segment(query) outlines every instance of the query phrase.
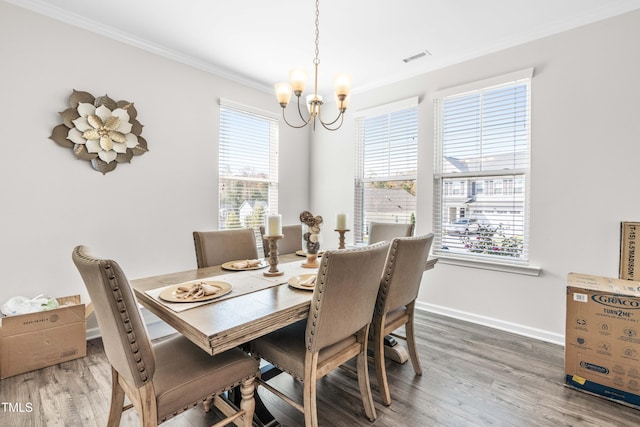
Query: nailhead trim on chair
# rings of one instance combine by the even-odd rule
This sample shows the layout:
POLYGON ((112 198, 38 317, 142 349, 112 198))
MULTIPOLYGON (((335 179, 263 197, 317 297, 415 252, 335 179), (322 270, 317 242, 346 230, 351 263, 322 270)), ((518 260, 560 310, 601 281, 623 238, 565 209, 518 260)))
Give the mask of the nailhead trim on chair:
MULTIPOLYGON (((312 306, 309 310, 313 312, 313 318, 317 320, 319 309, 320 296, 324 290, 325 280, 327 273, 327 267, 328 261, 321 261, 321 265, 322 271, 319 271, 320 276, 320 280, 316 287, 317 297, 314 302, 312 299, 312 306)), ((369 250, 372 246, 364 246, 366 247, 352 248, 354 249, 341 250, 341 252, 355 252, 353 253, 369 250)), ((332 255, 332 251, 326 251, 323 255, 323 260, 328 260, 332 255)), ((310 335, 314 336, 316 323, 314 319, 312 323, 312 328, 310 332, 310 335)), ((311 351, 312 338, 309 338, 307 345, 307 350, 311 351)), ((378 245, 385 242, 379 242, 374 245, 378 245)))
MULTIPOLYGON (((390 257, 389 262, 383 276, 380 291, 382 295, 386 296, 388 292, 389 288, 389 282, 393 274, 395 267, 395 261, 397 254, 398 245, 398 241, 394 240, 390 248, 389 257, 390 257)), ((378 314, 382 314, 384 310, 383 303, 384 298, 378 298, 376 302, 376 310, 378 314)))
POLYGON ((228 391, 242 384, 244 381, 258 377, 259 377, 260 371, 258 370, 253 374, 255 375, 248 376, 238 381, 232 385, 230 385, 213 393, 208 396, 198 400, 186 406, 181 409, 170 414, 161 419, 160 422, 166 421, 196 406, 201 403, 205 402, 224 392, 228 391))
MULTIPOLYGON (((130 347, 137 365, 141 380, 145 383, 149 382, 149 377, 146 373, 146 368, 144 362, 139 354, 139 348, 136 335, 132 328, 130 326, 130 319, 129 314, 124 304, 121 292, 114 274, 111 274, 108 278, 113 292, 114 300, 116 301, 125 330, 129 339, 130 347)), ((104 267, 105 272, 111 271, 111 265, 107 263, 104 267)))
POLYGON ((135 333, 129 324, 130 322, 130 318, 126 307, 123 303, 122 295, 118 284, 116 278, 111 269, 111 265, 107 261, 99 260, 84 255, 77 250, 77 255, 88 262, 95 263, 101 268, 109 280, 109 283, 122 320, 124 324, 131 350, 134 355, 140 377, 143 383, 147 383, 149 381, 149 377, 146 373, 146 368, 141 356, 138 355, 139 349, 135 333))

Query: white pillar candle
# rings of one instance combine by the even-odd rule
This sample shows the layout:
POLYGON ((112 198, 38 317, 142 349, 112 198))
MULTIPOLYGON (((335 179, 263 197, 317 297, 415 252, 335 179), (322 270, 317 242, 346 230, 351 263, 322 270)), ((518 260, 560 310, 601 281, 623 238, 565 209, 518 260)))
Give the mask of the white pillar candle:
POLYGON ((282 226, 281 215, 277 214, 271 214, 267 216, 265 227, 265 236, 277 236, 282 235, 282 226))
POLYGON ((347 228, 347 214, 345 213, 338 213, 336 219, 336 229, 339 230, 346 230, 347 228))

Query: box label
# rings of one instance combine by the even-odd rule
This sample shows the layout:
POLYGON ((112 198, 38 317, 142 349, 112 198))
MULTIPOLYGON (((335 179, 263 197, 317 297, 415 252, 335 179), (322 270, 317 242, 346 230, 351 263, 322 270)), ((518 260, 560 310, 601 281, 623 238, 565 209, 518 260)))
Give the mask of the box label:
POLYGON ((640 237, 640 223, 636 222, 621 222, 620 264, 619 279, 634 280, 640 277, 640 254, 636 254, 637 239, 640 237))

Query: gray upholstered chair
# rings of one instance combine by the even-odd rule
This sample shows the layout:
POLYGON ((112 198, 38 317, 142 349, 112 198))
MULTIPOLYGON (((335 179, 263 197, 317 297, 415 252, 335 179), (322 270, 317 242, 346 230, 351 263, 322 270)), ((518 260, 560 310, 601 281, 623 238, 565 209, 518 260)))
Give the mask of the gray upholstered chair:
POLYGON ((258 259, 258 254, 254 230, 250 228, 237 229, 210 231, 194 231, 193 234, 197 263, 197 267, 201 268, 219 265, 231 261, 249 259, 258 259))
POLYGON ((367 336, 382 273, 389 246, 387 241, 374 245, 360 248, 325 252, 321 260, 308 318, 252 341, 251 352, 257 357, 262 358, 303 382, 303 401, 302 405, 262 381, 258 382, 303 413, 306 427, 318 426, 316 402, 316 381, 355 356, 360 391, 366 415, 372 421, 376 416, 369 382, 367 362, 367 336))
POLYGON ((108 426, 118 426, 124 409, 134 406, 140 416, 141 426, 154 426, 200 403, 208 402, 219 393, 240 385, 242 398, 240 410, 215 426, 225 425, 234 420, 240 422, 243 416, 244 427, 251 427, 255 404, 254 397, 254 379, 260 373, 257 361, 238 349, 233 349, 216 356, 211 356, 181 335, 153 345, 150 341, 133 292, 124 273, 115 261, 95 258, 88 254, 85 247, 79 246, 73 250, 72 259, 81 275, 93 303, 106 354, 112 369, 112 390, 108 426), (125 394, 133 404, 123 409, 125 394))
POLYGON ((431 232, 430 234, 414 237, 396 238, 392 240, 382 278, 374 312, 372 329, 374 354, 378 384, 384 404, 389 405, 391 401, 385 366, 384 351, 384 337, 406 324, 406 336, 392 335, 406 340, 412 365, 416 374, 421 376, 422 370, 417 353, 414 331, 414 315, 415 303, 434 236, 431 232))
POLYGON ((369 228, 369 236, 368 243, 371 244, 383 241, 390 241, 394 238, 399 237, 408 237, 413 235, 414 228, 414 224, 393 223, 371 222, 369 228))
MULTIPOLYGON (((290 254, 302 249, 302 227, 299 223, 295 225, 284 225, 282 228, 284 237, 278 241, 278 254, 290 254)), ((260 226, 260 233, 262 237, 265 258, 269 256, 268 251, 269 242, 264 237, 265 230, 264 226, 260 226)))

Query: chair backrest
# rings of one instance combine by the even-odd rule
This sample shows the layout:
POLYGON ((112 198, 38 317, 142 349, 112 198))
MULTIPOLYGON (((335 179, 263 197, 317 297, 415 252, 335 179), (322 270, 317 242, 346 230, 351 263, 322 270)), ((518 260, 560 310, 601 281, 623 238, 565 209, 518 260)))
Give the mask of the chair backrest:
POLYGON ((408 237, 413 235, 414 228, 414 224, 392 223, 370 222, 368 243, 371 244, 383 241, 390 241, 394 238, 399 237, 408 237))
POLYGON ((212 231, 194 231, 193 234, 197 263, 197 267, 201 268, 220 265, 226 262, 247 259, 254 259, 258 258, 257 248, 254 230, 250 228, 236 229, 212 231))
POLYGON ((78 246, 73 250, 72 258, 84 282, 94 307, 106 355, 113 368, 125 379, 128 384, 139 387, 152 380, 155 370, 155 358, 151 343, 135 297, 126 276, 115 261, 95 258, 90 255, 84 246, 78 246))
POLYGON ((376 313, 381 314, 390 312, 407 305, 417 298, 421 281, 427 260, 434 237, 433 232, 423 236, 396 238, 391 242, 376 304, 376 313))
POLYGON ((368 246, 354 249, 326 251, 321 260, 307 323, 305 344, 308 350, 314 352, 340 341, 358 331, 370 323, 389 246, 388 241, 368 246))
MULTIPOLYGON (((299 223, 295 225, 284 225, 282 228, 284 237, 278 241, 278 254, 290 254, 302 249, 302 227, 299 223)), ((265 231, 265 227, 260 225, 260 233, 262 237, 265 257, 269 257, 268 251, 269 243, 264 237, 265 231)))

